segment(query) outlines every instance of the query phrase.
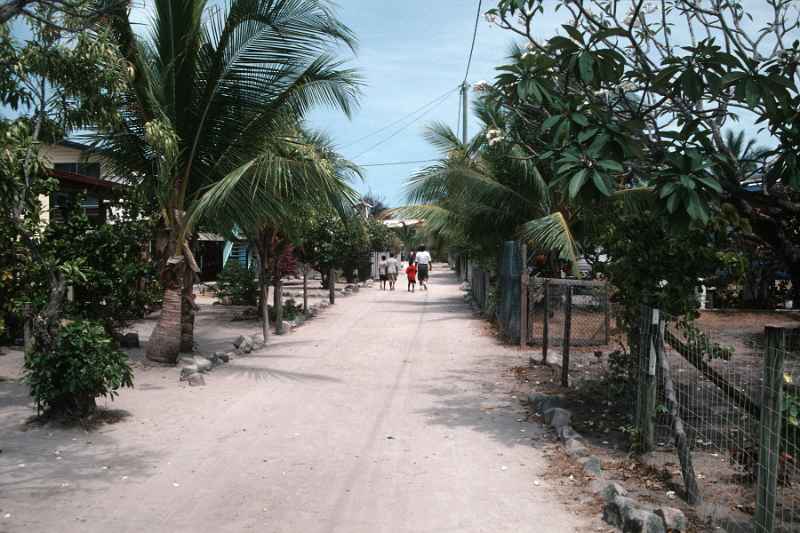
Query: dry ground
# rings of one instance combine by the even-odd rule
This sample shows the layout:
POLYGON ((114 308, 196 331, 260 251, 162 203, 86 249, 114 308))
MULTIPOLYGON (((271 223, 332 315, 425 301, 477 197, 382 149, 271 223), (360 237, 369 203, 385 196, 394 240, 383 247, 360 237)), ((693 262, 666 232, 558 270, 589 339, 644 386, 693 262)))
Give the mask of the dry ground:
MULTIPOLYGON (((207 387, 190 388, 178 383, 178 370, 143 365, 140 350, 132 353, 136 368, 136 389, 123 391, 117 401, 103 405, 115 415, 94 430, 25 424, 32 412, 25 386, 18 382, 21 357, 18 352, 0 358, 0 532, 198 532, 202 531, 331 532, 564 532, 596 530, 598 523, 564 502, 575 489, 547 479, 549 446, 540 425, 528 422, 513 395, 515 380, 505 369, 521 364, 525 356, 481 333, 481 323, 463 302, 455 276, 436 268, 429 293, 383 292, 373 289, 337 301, 337 305, 289 335, 273 339, 269 347, 214 370, 206 379, 207 387)), ((200 312, 197 329, 200 351, 225 350, 239 333, 257 334, 256 322, 230 322, 218 305, 200 312)), ((152 327, 152 319, 137 326, 144 338, 152 327)))

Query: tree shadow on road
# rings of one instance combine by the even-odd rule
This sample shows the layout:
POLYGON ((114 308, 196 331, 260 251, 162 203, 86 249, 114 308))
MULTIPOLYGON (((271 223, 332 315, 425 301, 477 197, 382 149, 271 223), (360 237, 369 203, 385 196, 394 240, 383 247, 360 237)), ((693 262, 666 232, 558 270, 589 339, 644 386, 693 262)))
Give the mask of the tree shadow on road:
POLYGON ((420 392, 434 397, 434 407, 420 411, 427 419, 429 424, 455 428, 467 428, 486 435, 494 441, 508 447, 523 446, 541 448, 549 441, 547 429, 536 422, 529 420, 529 413, 512 392, 513 382, 508 378, 501 377, 504 364, 513 365, 507 354, 494 354, 486 357, 472 358, 466 362, 479 365, 452 370, 420 386, 420 392), (489 370, 480 367, 487 364, 489 370))
MULTIPOLYGON (((261 366, 242 364, 238 363, 231 365, 227 365, 214 371, 221 376, 242 376, 258 382, 276 381, 283 382, 312 382, 335 383, 342 383, 340 379, 320 374, 297 372, 282 370, 261 366)), ((281 357, 271 353, 268 357, 281 357)), ((287 357, 296 357, 294 356, 284 356, 287 357)))

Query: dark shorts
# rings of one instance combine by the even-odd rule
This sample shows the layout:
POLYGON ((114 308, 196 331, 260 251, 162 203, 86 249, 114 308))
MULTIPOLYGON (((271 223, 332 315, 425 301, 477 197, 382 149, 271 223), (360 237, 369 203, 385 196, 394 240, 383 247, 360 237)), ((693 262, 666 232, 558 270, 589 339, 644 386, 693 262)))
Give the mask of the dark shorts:
POLYGON ((417 276, 420 281, 424 281, 428 279, 428 275, 429 267, 428 265, 418 265, 418 272, 417 276))
POLYGON ((380 274, 379 278, 381 282, 382 281, 386 281, 387 279, 387 275, 385 274, 380 274))

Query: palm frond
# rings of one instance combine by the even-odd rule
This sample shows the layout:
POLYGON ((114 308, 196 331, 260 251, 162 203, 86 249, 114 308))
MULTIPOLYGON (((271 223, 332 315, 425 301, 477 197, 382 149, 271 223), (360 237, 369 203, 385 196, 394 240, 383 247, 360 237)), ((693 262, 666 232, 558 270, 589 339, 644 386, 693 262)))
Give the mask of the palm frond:
POLYGON ((560 258, 570 263, 575 274, 577 272, 578 250, 577 242, 564 215, 560 212, 554 212, 543 217, 529 221, 522 226, 519 232, 520 237, 530 242, 535 248, 557 252, 560 258))

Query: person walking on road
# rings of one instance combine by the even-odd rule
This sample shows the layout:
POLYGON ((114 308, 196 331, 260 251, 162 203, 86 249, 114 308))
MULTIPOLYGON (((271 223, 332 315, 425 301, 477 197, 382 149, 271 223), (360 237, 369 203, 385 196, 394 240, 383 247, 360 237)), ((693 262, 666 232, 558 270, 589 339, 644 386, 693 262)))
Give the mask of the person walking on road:
POLYGON ((430 253, 426 251, 425 245, 419 246, 419 248, 415 258, 417 266, 417 273, 421 287, 425 290, 428 290, 427 283, 432 261, 430 253))
POLYGON ((394 291, 397 278, 399 273, 400 267, 399 263, 395 257, 395 253, 390 253, 390 256, 386 263, 387 263, 387 277, 389 284, 389 290, 394 291))
POLYGON ((405 271, 407 276, 408 284, 408 292, 415 292, 416 279, 417 269, 415 263, 411 262, 405 271))
POLYGON ((387 259, 384 254, 378 264, 378 270, 381 287, 381 290, 386 290, 387 279, 387 259))

